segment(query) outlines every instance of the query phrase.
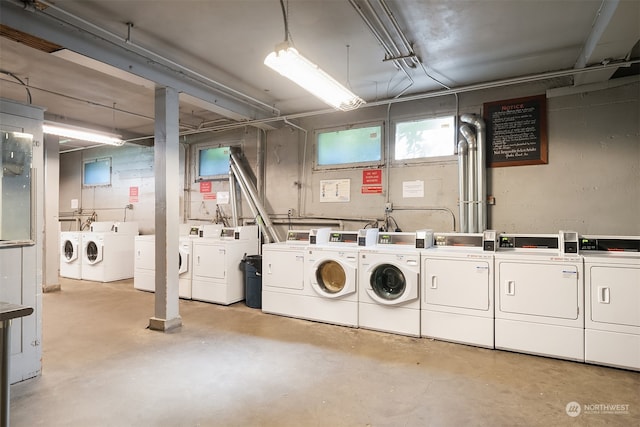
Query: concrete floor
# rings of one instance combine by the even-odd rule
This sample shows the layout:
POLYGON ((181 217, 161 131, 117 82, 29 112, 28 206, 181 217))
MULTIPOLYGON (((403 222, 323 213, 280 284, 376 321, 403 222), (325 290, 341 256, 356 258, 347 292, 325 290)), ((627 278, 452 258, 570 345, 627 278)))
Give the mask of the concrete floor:
POLYGON ((481 426, 640 425, 640 373, 570 362, 323 324, 265 314, 240 303, 227 307, 191 301, 180 301, 183 328, 166 334, 145 329, 153 312, 153 294, 134 290, 130 280, 105 284, 61 279, 62 292, 44 294, 43 347, 43 376, 11 386, 11 426, 20 426, 459 426, 481 426), (565 406, 574 401, 582 405, 627 404, 627 413, 607 414, 596 405, 574 418, 567 415, 565 406))

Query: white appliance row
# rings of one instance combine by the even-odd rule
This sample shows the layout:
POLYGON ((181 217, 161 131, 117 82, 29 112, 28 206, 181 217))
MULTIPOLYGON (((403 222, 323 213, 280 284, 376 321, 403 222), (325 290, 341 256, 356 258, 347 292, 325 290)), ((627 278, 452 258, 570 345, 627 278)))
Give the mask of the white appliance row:
MULTIPOLYGON (((179 297, 187 299, 191 299, 227 305, 244 300, 244 278, 241 267, 241 261, 245 255, 256 255, 259 249, 258 226, 226 227, 215 224, 199 226, 191 226, 181 229, 179 244, 179 297)), ((155 291, 155 236, 139 236, 136 242, 136 265, 134 279, 134 288, 151 292, 155 291)))
POLYGON ((426 337, 479 346, 640 370, 640 238, 586 237, 579 240, 576 232, 542 235, 497 234, 493 231, 473 234, 453 233, 380 233, 373 238, 374 230, 342 232, 321 229, 306 231, 290 231, 285 243, 263 245, 263 312, 354 327, 358 327, 406 335, 426 337), (610 249, 591 250, 582 242, 603 242, 610 249))
POLYGON ((102 282, 107 282, 131 278, 134 274, 134 240, 138 232, 138 224, 134 222, 92 222, 89 232, 60 232, 60 276, 75 279, 79 279, 102 282))

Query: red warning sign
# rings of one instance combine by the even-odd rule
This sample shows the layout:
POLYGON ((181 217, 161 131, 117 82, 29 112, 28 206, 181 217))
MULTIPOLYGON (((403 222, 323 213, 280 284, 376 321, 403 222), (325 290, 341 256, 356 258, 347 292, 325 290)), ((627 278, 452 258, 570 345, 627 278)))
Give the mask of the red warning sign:
POLYGON ((371 185, 382 184, 382 169, 367 169, 362 171, 362 185, 371 185))
POLYGON ((135 203, 139 202, 139 188, 136 186, 132 187, 129 187, 129 203, 135 203))
POLYGON ((381 194, 382 192, 382 186, 362 186, 361 189, 361 194, 381 194))
POLYGON ((200 193, 211 193, 212 189, 212 182, 210 181, 201 181, 200 184, 200 193))

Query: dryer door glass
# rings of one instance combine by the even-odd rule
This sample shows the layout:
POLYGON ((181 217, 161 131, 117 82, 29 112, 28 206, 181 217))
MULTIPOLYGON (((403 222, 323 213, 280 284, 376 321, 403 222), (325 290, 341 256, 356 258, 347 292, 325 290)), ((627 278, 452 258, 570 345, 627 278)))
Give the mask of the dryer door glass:
POLYGON ((70 260, 73 258, 74 254, 74 247, 71 241, 67 240, 65 243, 64 248, 65 259, 70 260))
POLYGON ((343 290, 346 284, 346 273, 340 264, 335 261, 326 261, 319 266, 316 271, 316 279, 321 289, 326 292, 332 294, 337 293, 343 290))
POLYGON ((397 266, 387 264, 383 264, 377 267, 376 267, 371 276, 370 283, 373 291, 381 298, 388 300, 394 300, 402 296, 406 288, 406 280, 404 275, 397 266))
POLYGON ((88 243, 87 248, 86 255, 88 260, 92 262, 96 261, 96 260, 98 256, 98 248, 95 242, 92 241, 88 243))

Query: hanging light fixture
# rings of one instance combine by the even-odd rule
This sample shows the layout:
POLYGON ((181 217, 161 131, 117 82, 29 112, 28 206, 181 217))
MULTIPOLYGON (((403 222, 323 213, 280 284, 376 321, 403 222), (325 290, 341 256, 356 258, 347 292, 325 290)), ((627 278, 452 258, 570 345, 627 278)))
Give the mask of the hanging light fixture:
POLYGON ((366 102, 353 93, 312 62, 300 54, 289 41, 289 37, 287 17, 283 0, 280 0, 285 26, 285 41, 277 45, 274 51, 265 58, 264 64, 286 77, 326 103, 339 110, 348 111, 359 107, 366 102))
POLYGON ((70 125, 51 122, 45 122, 43 125, 43 133, 64 137, 77 140, 93 142, 110 145, 119 146, 125 144, 120 135, 102 132, 70 125))

